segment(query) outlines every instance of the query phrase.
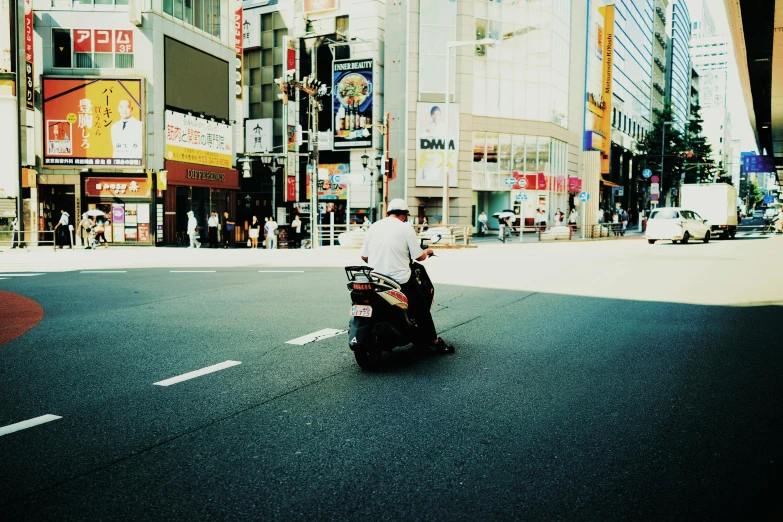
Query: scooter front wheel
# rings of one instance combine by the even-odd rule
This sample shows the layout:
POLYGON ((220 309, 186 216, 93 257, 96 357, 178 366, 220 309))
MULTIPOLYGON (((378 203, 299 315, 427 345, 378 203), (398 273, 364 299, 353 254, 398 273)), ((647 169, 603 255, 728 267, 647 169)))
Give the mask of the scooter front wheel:
POLYGON ((374 347, 360 347, 362 346, 353 348, 353 350, 357 364, 364 370, 376 370, 380 364, 382 350, 374 347))

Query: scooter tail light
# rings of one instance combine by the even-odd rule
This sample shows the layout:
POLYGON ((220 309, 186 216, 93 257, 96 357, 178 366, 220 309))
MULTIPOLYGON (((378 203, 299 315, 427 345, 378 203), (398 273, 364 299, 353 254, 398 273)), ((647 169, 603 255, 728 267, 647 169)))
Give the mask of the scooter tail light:
POLYGON ((353 289, 359 291, 363 291, 372 290, 372 285, 368 283, 353 283, 353 289))

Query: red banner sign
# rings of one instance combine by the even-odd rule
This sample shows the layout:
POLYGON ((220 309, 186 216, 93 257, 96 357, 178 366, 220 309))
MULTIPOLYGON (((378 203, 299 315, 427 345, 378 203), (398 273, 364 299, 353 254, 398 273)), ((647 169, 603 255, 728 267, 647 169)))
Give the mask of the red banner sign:
POLYGON ((239 175, 237 169, 229 169, 210 166, 179 162, 166 160, 165 163, 168 173, 166 182, 170 185, 191 186, 239 190, 239 175))
POLYGON ((286 201, 292 202, 296 201, 297 197, 296 190, 296 176, 286 176, 286 201))
POLYGON ((110 177, 86 177, 84 193, 85 197, 103 197, 112 198, 117 197, 122 199, 133 198, 151 198, 151 188, 146 178, 110 177))
POLYGON ((94 48, 95 52, 100 53, 113 53, 113 30, 94 30, 94 48))

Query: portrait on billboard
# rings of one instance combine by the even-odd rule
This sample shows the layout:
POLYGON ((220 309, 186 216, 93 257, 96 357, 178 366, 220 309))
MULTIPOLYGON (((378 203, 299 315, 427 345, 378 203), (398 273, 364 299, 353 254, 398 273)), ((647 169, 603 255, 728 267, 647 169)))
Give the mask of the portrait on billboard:
POLYGON ((443 186, 444 165, 448 157, 449 187, 457 187, 457 167, 459 136, 459 106, 455 104, 450 104, 448 126, 447 128, 444 113, 445 108, 442 104, 420 103, 417 106, 416 149, 416 163, 417 167, 416 180, 416 186, 443 186), (446 139, 447 133, 449 143, 447 154, 446 139))
POLYGON ((122 168, 143 166, 144 154, 144 127, 142 121, 142 79, 93 79, 79 78, 73 79, 43 78, 43 96, 44 138, 46 145, 44 149, 44 166, 80 166, 95 165, 122 168))
POLYGON ((372 146, 371 126, 373 122, 373 59, 335 61, 334 66, 332 93, 333 103, 333 145, 335 150, 351 148, 367 148, 372 146))

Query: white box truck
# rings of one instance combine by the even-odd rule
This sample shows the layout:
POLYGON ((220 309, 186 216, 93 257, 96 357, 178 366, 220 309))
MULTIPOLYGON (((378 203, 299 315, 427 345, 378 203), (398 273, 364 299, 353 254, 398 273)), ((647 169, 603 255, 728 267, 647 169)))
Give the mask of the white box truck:
POLYGON ((712 184, 686 184, 681 186, 681 192, 680 207, 685 209, 694 211, 706 220, 714 238, 718 233, 725 239, 733 238, 736 234, 738 223, 737 190, 734 186, 724 183, 714 183, 712 184))

